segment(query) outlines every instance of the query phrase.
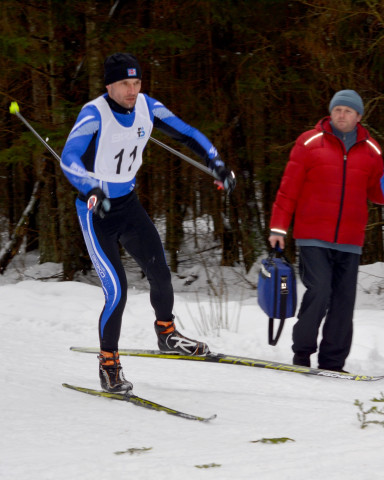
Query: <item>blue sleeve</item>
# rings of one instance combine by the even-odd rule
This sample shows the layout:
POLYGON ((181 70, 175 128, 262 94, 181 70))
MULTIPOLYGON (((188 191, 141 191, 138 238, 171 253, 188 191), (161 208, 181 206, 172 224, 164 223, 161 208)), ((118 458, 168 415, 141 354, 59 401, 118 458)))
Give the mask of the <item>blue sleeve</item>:
POLYGON ((92 140, 96 137, 100 127, 101 121, 99 111, 93 106, 86 106, 81 111, 69 135, 63 150, 61 158, 61 167, 65 175, 72 185, 85 195, 92 189, 99 186, 98 180, 90 177, 81 158, 87 150, 92 140))
POLYGON ((153 120, 154 127, 161 131, 167 135, 185 145, 197 155, 205 161, 207 165, 211 168, 213 167, 212 160, 218 157, 218 152, 214 146, 205 135, 195 128, 187 124, 177 117, 160 102, 146 95, 145 95, 150 113, 153 120))

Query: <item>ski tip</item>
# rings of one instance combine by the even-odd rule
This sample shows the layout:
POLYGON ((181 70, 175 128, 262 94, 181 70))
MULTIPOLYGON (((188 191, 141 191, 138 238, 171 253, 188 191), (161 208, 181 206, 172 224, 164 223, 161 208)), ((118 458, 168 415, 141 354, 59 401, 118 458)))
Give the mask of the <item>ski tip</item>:
POLYGON ((217 414, 214 414, 209 417, 205 418, 204 418, 203 422, 206 423, 210 422, 210 421, 215 419, 217 418, 217 414))
POLYGON ((69 350, 76 352, 83 353, 90 353, 94 354, 95 353, 99 353, 100 349, 95 347, 80 347, 73 346, 69 347, 69 350))

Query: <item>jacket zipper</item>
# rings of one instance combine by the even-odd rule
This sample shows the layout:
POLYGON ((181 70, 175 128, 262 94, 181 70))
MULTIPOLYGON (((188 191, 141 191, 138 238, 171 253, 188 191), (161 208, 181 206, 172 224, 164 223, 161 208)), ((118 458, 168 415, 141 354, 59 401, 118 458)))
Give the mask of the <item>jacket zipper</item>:
POLYGON ((346 177, 347 163, 347 155, 348 154, 344 153, 343 160, 343 174, 342 189, 340 202, 340 206, 338 216, 335 233, 334 239, 334 243, 337 243, 338 234, 343 208, 345 192, 346 177))
MULTIPOLYGON (((335 137, 339 142, 343 152, 343 175, 342 190, 341 194, 339 211, 336 226, 334 239, 334 243, 337 243, 338 234, 340 225, 343 208, 344 199, 345 193, 346 175, 347 171, 347 154, 344 143, 334 134, 328 131, 323 128, 323 133, 329 134, 335 137)), ((354 148, 357 144, 362 143, 368 139, 368 137, 364 138, 365 139, 356 140, 356 143, 350 148, 354 148)))

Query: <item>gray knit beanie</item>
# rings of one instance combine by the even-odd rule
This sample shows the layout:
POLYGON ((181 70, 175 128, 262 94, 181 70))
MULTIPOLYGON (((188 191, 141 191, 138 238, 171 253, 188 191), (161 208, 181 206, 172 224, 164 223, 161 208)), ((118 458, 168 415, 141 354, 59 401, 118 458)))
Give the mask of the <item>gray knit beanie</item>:
POLYGON ((346 106, 351 108, 357 111, 360 115, 364 115, 364 105, 362 100, 360 96, 356 91, 352 90, 343 90, 336 92, 331 101, 329 105, 329 111, 331 112, 334 107, 339 106, 346 106))

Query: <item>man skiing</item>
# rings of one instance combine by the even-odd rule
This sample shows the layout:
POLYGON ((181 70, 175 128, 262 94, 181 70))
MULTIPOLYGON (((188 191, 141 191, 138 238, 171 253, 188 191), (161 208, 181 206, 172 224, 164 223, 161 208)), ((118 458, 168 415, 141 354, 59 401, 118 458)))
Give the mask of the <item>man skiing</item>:
POLYGON ((129 53, 116 53, 106 58, 104 65, 104 77, 107 93, 91 101, 83 107, 69 136, 63 151, 61 166, 66 177, 79 192, 76 205, 81 228, 91 260, 99 276, 105 296, 105 304, 99 319, 99 336, 100 340, 99 373, 102 389, 112 392, 132 390, 132 383, 125 379, 119 359, 118 347, 123 313, 127 298, 127 281, 119 250, 121 244, 138 264, 147 277, 150 287, 150 301, 156 317, 155 326, 159 349, 165 352, 194 355, 206 355, 210 350, 205 343, 186 338, 176 329, 172 312, 174 297, 170 271, 165 259, 164 251, 158 232, 139 201, 135 192, 136 174, 142 163, 142 155, 153 127, 184 144, 205 161, 222 187, 229 193, 234 189, 236 183, 234 174, 226 168, 216 149, 204 135, 178 118, 160 102, 140 92, 142 74, 137 58, 129 53))

